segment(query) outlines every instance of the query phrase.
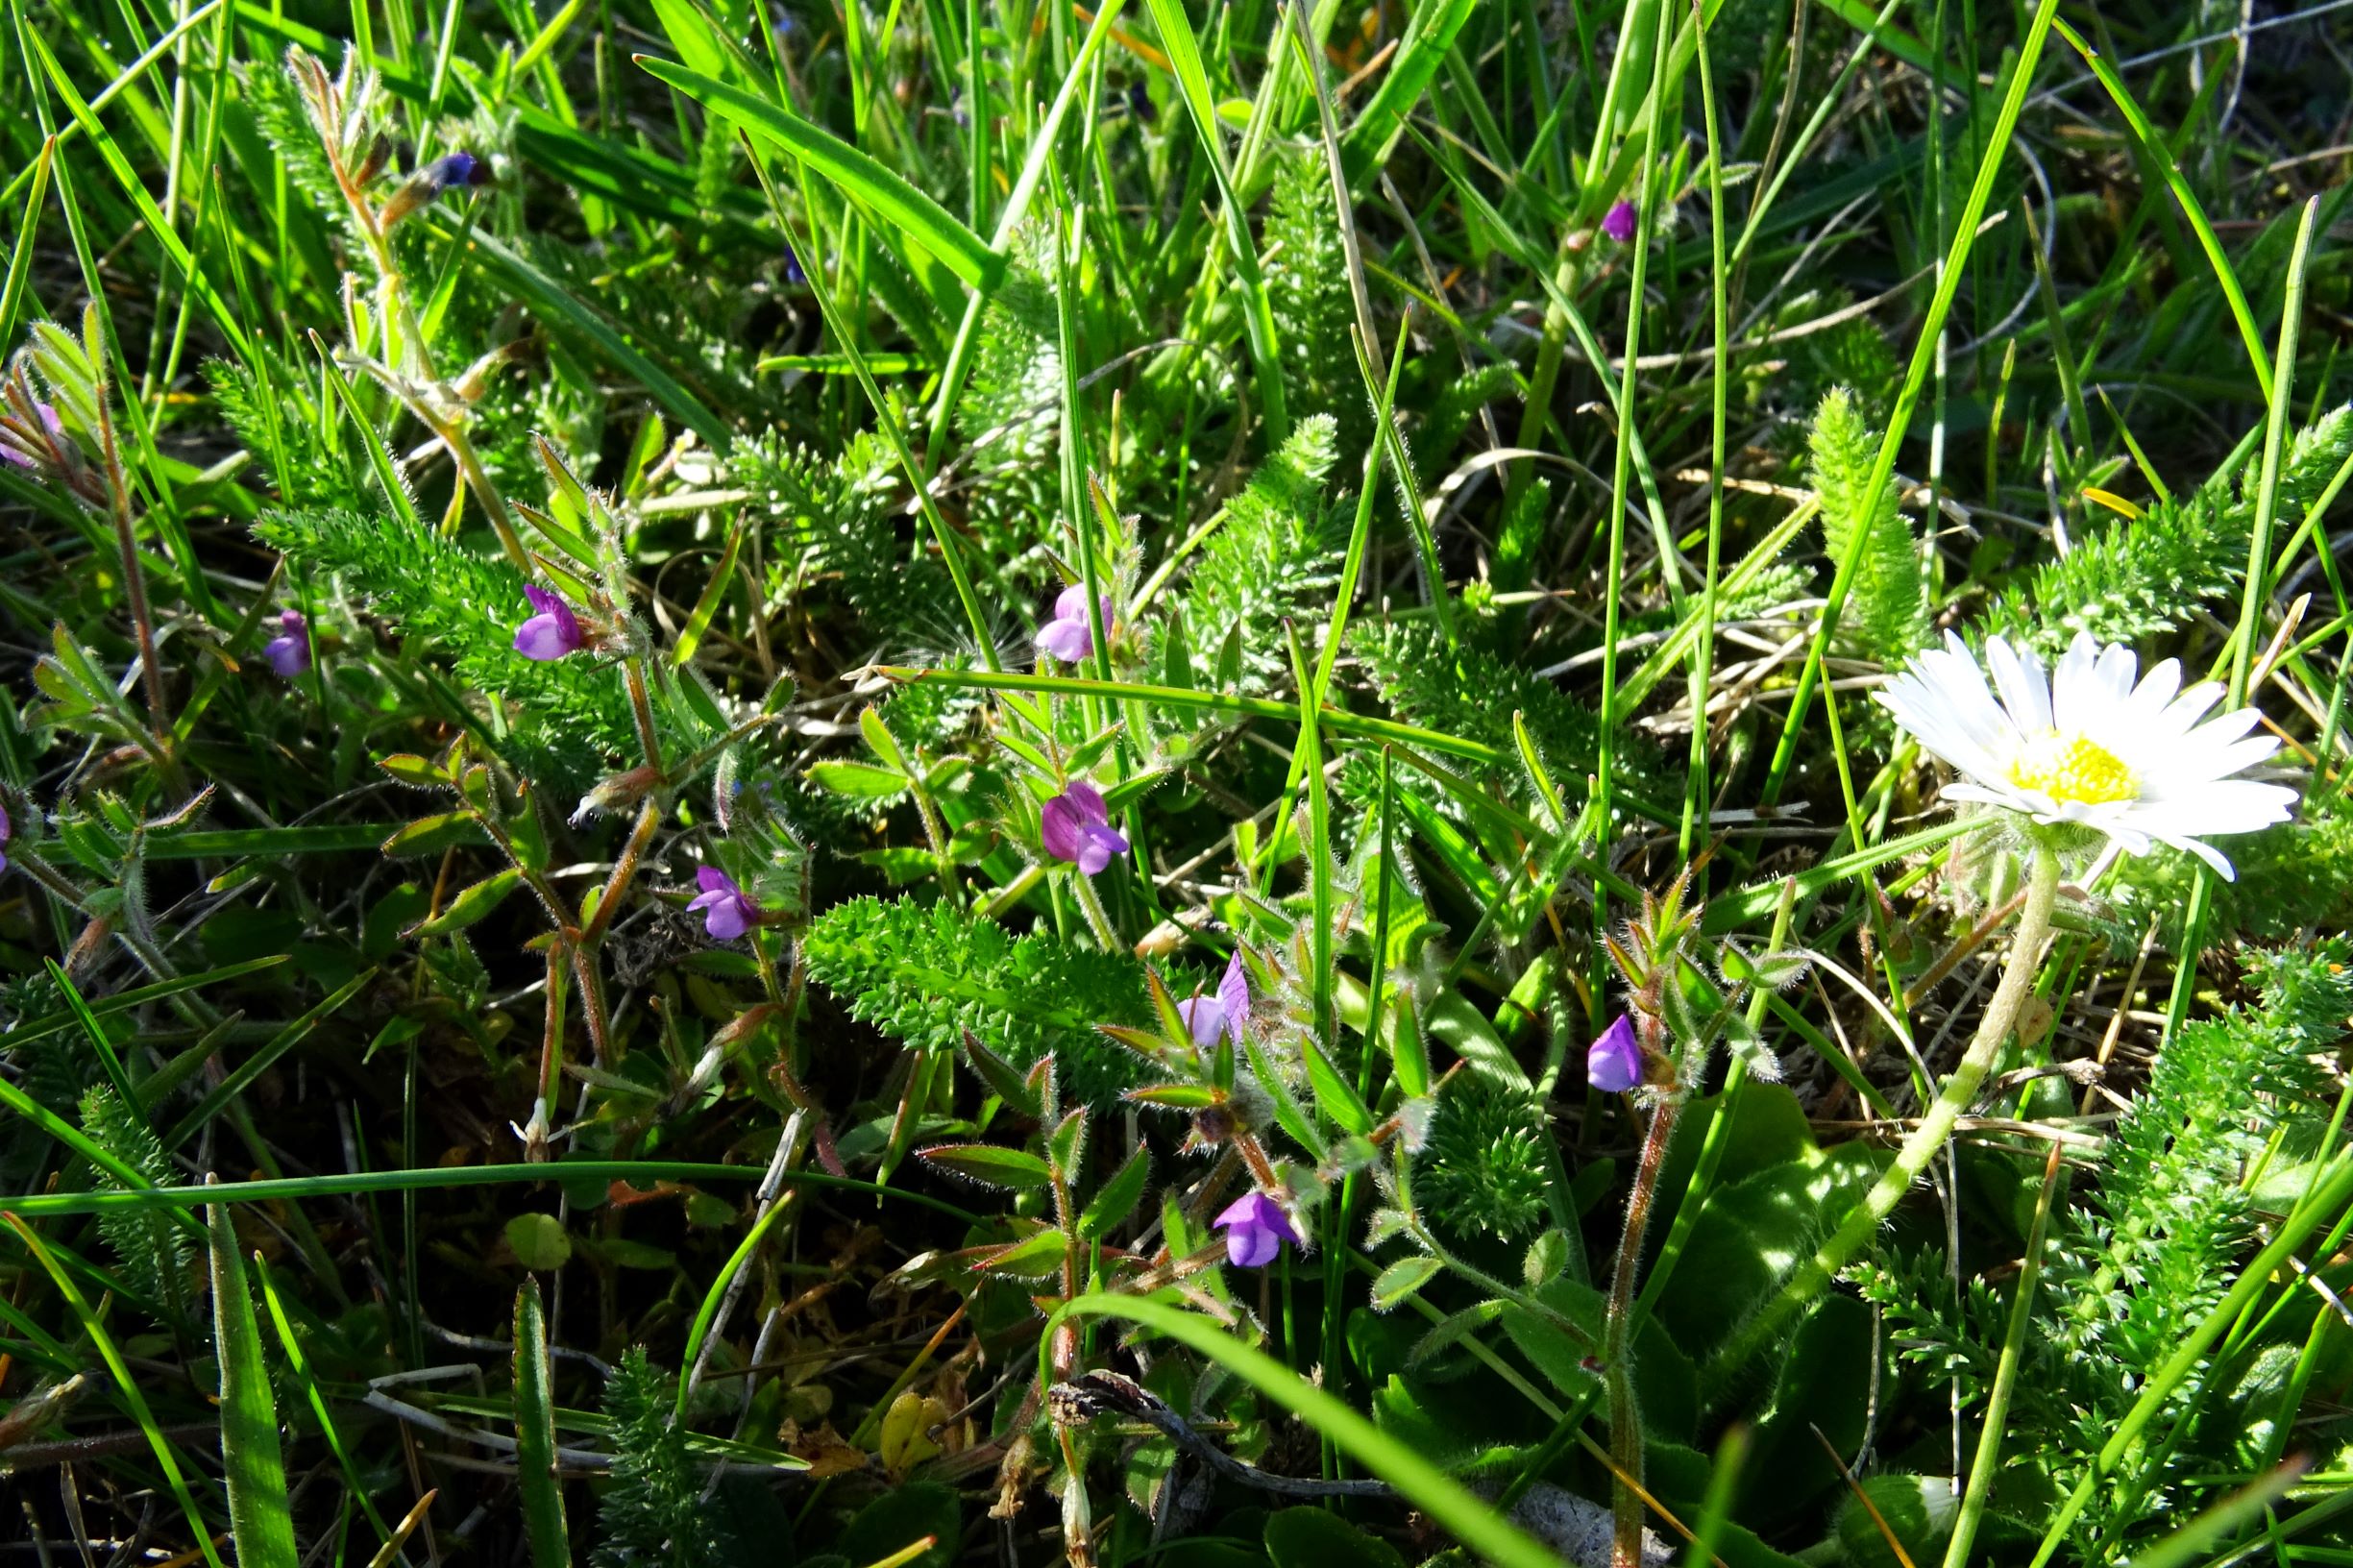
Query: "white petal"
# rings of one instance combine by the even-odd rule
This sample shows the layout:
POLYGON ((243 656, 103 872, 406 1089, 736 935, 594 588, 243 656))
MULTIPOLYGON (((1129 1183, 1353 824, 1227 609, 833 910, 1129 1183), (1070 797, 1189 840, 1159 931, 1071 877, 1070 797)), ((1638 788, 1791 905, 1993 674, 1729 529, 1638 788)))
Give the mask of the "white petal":
POLYGON ((2196 790, 2229 778, 2270 758, 2278 749, 2281 742, 2267 734, 2217 747, 2176 747, 2160 767, 2153 766, 2143 771, 2145 798, 2155 800, 2178 798, 2196 790))
POLYGON ((2057 666, 2052 682, 2052 705, 2054 725, 2069 734, 2084 727, 2088 719, 2103 710, 2105 694, 2097 675, 2098 649, 2088 632, 2078 632, 2057 666))
POLYGON ((2099 654, 2097 673, 2105 703, 2111 706, 2127 701, 2134 691, 2137 657, 2129 647, 2120 644, 2110 646, 2099 654))
POLYGON ((2235 870, 2226 858, 2211 846, 2195 839, 2183 836, 2158 835, 2163 841, 2175 847, 2196 855, 2210 866, 2227 882, 2235 881, 2235 870))
POLYGON ((2012 649, 2003 638, 1989 638, 1986 647, 1987 666, 2014 725, 2025 736, 2039 735, 2053 728, 2048 684, 2041 661, 2029 650, 2022 654, 2012 649))

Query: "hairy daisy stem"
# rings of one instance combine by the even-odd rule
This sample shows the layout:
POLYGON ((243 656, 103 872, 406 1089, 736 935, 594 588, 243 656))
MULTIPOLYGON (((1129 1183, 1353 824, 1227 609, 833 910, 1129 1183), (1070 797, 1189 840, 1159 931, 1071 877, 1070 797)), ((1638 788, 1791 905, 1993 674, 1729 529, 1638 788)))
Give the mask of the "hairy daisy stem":
MULTIPOLYGON (((1660 1173, 1683 1102, 1679 1095, 1662 1100, 1654 1110, 1641 1150, 1612 1275, 1605 1323, 1604 1360, 1613 1467, 1613 1568, 1640 1568, 1643 1504, 1634 1487, 1643 1474, 1643 1447, 1632 1378, 1630 1343, 1635 1315, 1635 1288, 1647 1229, 1660 1173)), ((1646 1060, 1657 1060, 1663 1053, 1663 1022, 1647 1013, 1637 1015, 1646 1060)))
POLYGON ((1874 1235, 1946 1144, 1957 1122, 1973 1100, 2028 995, 2049 932, 2061 869, 2056 853, 2039 845, 2033 853, 2025 900, 2003 974, 1970 1046, 1888 1168, 1840 1226, 1786 1282, 1777 1295, 1726 1342, 1709 1362, 1710 1382, 1718 1384, 1779 1335, 1793 1312, 1819 1293, 1874 1235))

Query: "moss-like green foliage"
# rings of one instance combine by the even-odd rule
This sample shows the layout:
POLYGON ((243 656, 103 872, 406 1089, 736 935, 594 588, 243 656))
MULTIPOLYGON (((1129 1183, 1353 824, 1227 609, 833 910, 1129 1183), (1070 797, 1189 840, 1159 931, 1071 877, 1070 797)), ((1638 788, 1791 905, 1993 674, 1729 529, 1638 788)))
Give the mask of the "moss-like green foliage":
POLYGON ((1360 447, 1371 424, 1349 330, 1355 318, 1345 257, 1326 166, 1321 157, 1293 157, 1278 166, 1272 206, 1265 223, 1265 284, 1280 347, 1285 387, 1292 419, 1326 412, 1339 419, 1346 448, 1360 447))
POLYGON ((612 1424, 613 1480, 599 1501, 600 1542, 591 1559, 597 1568, 705 1568, 721 1559, 708 1514, 700 1500, 701 1482, 687 1456, 684 1434, 673 1421, 675 1380, 652 1366, 643 1346, 631 1346, 615 1366, 604 1391, 604 1412, 612 1424))
POLYGON ((1141 1060, 1096 1033, 1097 1024, 1147 1025, 1152 1016, 1142 967, 1130 956, 1075 946, 1043 930, 1017 938, 998 923, 966 915, 945 904, 867 897, 838 905, 814 920, 803 942, 807 972, 840 998, 852 1016, 919 1049, 952 1052, 968 1030, 1007 1060, 1024 1068, 1048 1053, 1056 1055, 1066 1091, 1075 1100, 1103 1105, 1146 1077, 1141 1060))
MULTIPOLYGON (((98 1225, 118 1260, 126 1280, 148 1300, 178 1309, 184 1296, 183 1283, 192 1251, 186 1234, 159 1210, 121 1210, 103 1213, 98 1225)), ((81 1100, 83 1129, 98 1145, 158 1186, 179 1185, 179 1179, 148 1123, 108 1084, 92 1088, 81 1100)), ((102 1190, 120 1190, 123 1184, 101 1170, 96 1179, 102 1190)))
POLYGON ((617 756, 635 743, 620 677, 584 655, 542 663, 527 659, 513 649, 513 628, 529 614, 522 576, 505 562, 475 553, 418 522, 340 508, 273 510, 255 526, 256 534, 316 577, 335 579, 403 634, 412 656, 447 662, 460 681, 472 689, 502 695, 518 706, 517 728, 552 756, 576 758, 584 748, 617 756))
POLYGON ((1883 663, 1895 664, 1926 644, 1929 630, 1928 602, 1917 545, 1899 509, 1892 480, 1875 495, 1865 494, 1880 443, 1845 388, 1834 388, 1822 402, 1811 429, 1808 480, 1821 498, 1821 518, 1826 546, 1834 563, 1859 548, 1860 553, 1841 625, 1848 637, 1883 663))
MULTIPOLYGON (((2025 586, 2004 593, 1986 617, 1981 628, 2056 654, 2081 629, 2103 642, 2136 642, 2180 625, 2198 608, 2243 582, 2256 509, 2261 462, 2251 457, 2244 465, 2223 468, 2194 492, 2154 504, 2139 519, 2117 522, 2080 540, 2069 554, 2039 569, 2025 586)), ((2353 448, 2353 411, 2340 407, 2297 433, 2282 463, 2274 523, 2275 536, 2285 538, 2301 521, 2353 448)))
POLYGON ((1316 415, 1300 422, 1282 448, 1259 466, 1246 487, 1227 503, 1225 521, 1201 551, 1183 601, 1183 612, 1196 681, 1213 686, 1221 650, 1230 635, 1240 647, 1242 688, 1257 691, 1288 669, 1282 620, 1317 610, 1336 580, 1345 520, 1327 498, 1323 485, 1336 459, 1336 429, 1330 416, 1316 415))
POLYGON ((763 523, 771 557, 771 588, 847 605, 866 636, 883 641, 884 651, 894 656, 906 646, 950 647, 964 635, 945 572, 906 534, 894 457, 880 436, 861 434, 829 459, 772 433, 736 446, 729 458, 730 479, 753 497, 746 504, 763 523))
MULTIPOLYGON (((2253 1237, 2254 1206, 2243 1178, 2284 1127, 2292 1149, 2313 1133, 2306 1103, 2322 1085, 2309 1059, 2337 1045, 2353 1000, 2353 946, 2341 940, 2247 957, 2247 976, 2261 991, 2257 1004, 2186 1025, 2165 1045, 2146 1083, 2111 1133, 2097 1188, 2060 1208, 2012 1420, 2047 1435, 2045 1446, 2009 1457, 2012 1470, 2040 1473, 2020 1490, 2054 1499, 2065 1495, 2106 1443, 2147 1382, 2224 1296, 2253 1237)), ((1888 1310, 1891 1334, 1907 1358, 1942 1376, 1962 1375, 1965 1402, 1980 1397, 1999 1348, 2006 1313, 1980 1280, 1964 1307, 1929 1257, 1861 1271, 1866 1293, 1888 1310)), ((2096 1488, 2076 1542, 2114 1545, 2144 1521, 2165 1515, 2177 1478, 2234 1462, 2239 1433, 2211 1423, 2175 1444, 2129 1455, 2121 1472, 2096 1488)))
POLYGON ((1545 1221, 1551 1171, 1540 1141, 1548 1135, 1542 1117, 1529 1093, 1482 1075, 1463 1074, 1440 1099, 1434 1126, 1414 1172, 1416 1200, 1452 1228, 1488 1232, 1508 1240, 1532 1235, 1545 1221))
MULTIPOLYGON (((1581 796, 1584 781, 1598 765, 1599 719, 1533 673, 1466 643, 1451 649, 1430 620, 1361 622, 1350 632, 1350 646, 1380 693, 1400 719, 1459 738, 1482 742, 1516 759, 1512 717, 1520 712, 1555 786, 1573 796, 1581 796)), ((1638 790, 1658 783, 1660 759, 1654 746, 1630 733, 1622 737, 1617 754, 1622 777, 1638 790)), ((1522 772, 1515 761, 1501 776, 1517 779, 1522 772)))

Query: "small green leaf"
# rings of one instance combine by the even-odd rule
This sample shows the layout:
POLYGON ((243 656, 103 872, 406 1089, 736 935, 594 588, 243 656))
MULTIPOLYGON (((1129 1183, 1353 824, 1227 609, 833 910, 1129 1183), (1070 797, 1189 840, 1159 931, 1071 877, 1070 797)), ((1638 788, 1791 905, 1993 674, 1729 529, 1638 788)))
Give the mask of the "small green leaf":
POLYGON ((903 775, 912 772, 900 747, 876 709, 870 706, 861 710, 858 721, 862 734, 870 748, 885 767, 903 775))
POLYGON ((220 1433, 233 1536, 240 1568, 296 1568, 299 1558, 293 1533, 277 1417, 242 1260, 227 1204, 213 1204, 207 1209, 214 1304, 215 1342, 221 1376, 220 1433))
POLYGON ((832 760, 815 763, 807 770, 811 779, 829 792, 854 798, 882 799, 897 796, 906 790, 909 780, 902 774, 886 769, 846 760, 832 760))
POLYGON ((1140 1141, 1135 1151, 1083 1209, 1078 1223, 1081 1234, 1091 1239, 1101 1239, 1127 1218, 1140 1202, 1148 1185, 1151 1169, 1148 1145, 1140 1141))
POLYGON ((1010 1188, 1042 1188, 1051 1184, 1051 1170, 1044 1160, 1034 1154, 994 1145, 981 1144, 949 1144, 917 1150, 919 1157, 940 1168, 980 1184, 1010 1188))
POLYGON ((509 868, 467 888, 453 897, 441 913, 412 927, 408 933, 411 937, 443 935, 470 927, 491 915, 521 882, 522 874, 518 869, 509 868))
POLYGON ((480 837, 476 814, 468 809, 418 819, 401 827, 382 841, 380 847, 383 854, 394 857, 413 857, 436 853, 455 845, 475 842, 480 837))
POLYGON ((571 1258, 572 1242, 561 1222, 551 1213, 529 1213, 514 1216, 504 1227, 505 1237, 517 1260, 525 1268, 537 1272, 551 1271, 562 1267, 571 1258))
MULTIPOLYGON (((556 1455, 551 1369, 544 1311, 537 1279, 527 1279, 516 1296, 513 1325, 513 1403, 517 1446, 517 1481, 533 1568, 567 1568, 571 1560, 556 1455)), ((510 1242, 514 1239, 514 1225, 507 1227, 510 1242)))
POLYGON ((1371 1287, 1371 1302, 1376 1311, 1386 1311, 1415 1295, 1441 1271, 1442 1265, 1437 1259, 1427 1255, 1417 1255, 1400 1260, 1385 1268, 1371 1287))

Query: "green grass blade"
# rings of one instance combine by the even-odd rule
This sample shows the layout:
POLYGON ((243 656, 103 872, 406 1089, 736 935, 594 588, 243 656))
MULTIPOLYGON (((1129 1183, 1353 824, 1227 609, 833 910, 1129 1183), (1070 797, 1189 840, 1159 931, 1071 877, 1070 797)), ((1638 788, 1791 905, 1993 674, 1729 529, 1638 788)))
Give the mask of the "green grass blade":
POLYGON ((567 1568, 571 1560, 561 1485, 557 1471, 551 1377, 545 1315, 537 1278, 527 1278, 517 1293, 513 1323, 513 1398, 517 1446, 517 1482, 534 1568, 567 1568))
POLYGON ((147 1440, 172 1494, 196 1537, 198 1549, 208 1568, 227 1568, 211 1541, 211 1531, 204 1520, 171 1445, 107 1327, 37 1234, 15 1212, 0 1212, 0 1218, 18 1236, 49 1277, 62 1299, 82 1323, 114 1380, 118 1396, 147 1440))
POLYGON ((886 217, 909 238, 936 257, 969 286, 984 294, 993 293, 1003 280, 1006 260, 935 200, 864 152, 787 110, 682 64, 640 55, 636 62, 651 76, 808 163, 854 198, 886 217))
POLYGON ((1221 1366, 1306 1422, 1310 1429, 1325 1435, 1472 1551, 1503 1568, 1559 1568, 1559 1559, 1398 1437, 1212 1320, 1159 1300, 1090 1294, 1067 1302, 1055 1312, 1040 1341, 1042 1363, 1054 1341, 1053 1328, 1067 1318, 1120 1318, 1164 1335, 1221 1366))
POLYGON ((250 1290, 228 1206, 215 1204, 207 1209, 215 1329, 215 1353, 219 1362, 221 1441, 232 1531, 239 1568, 295 1568, 298 1562, 277 1418, 250 1290))

